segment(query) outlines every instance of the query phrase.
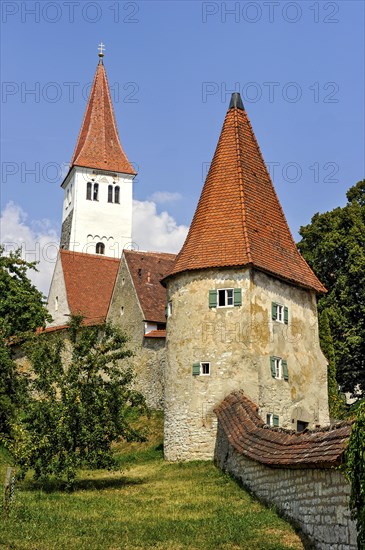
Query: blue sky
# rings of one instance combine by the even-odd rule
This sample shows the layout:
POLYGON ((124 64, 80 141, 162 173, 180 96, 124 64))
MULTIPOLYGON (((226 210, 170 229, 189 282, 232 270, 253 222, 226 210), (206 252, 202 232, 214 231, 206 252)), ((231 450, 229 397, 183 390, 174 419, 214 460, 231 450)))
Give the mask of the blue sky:
MULTIPOLYGON (((364 3, 360 1, 236 2, 165 1, 35 2, 28 2, 3 1, 1 51, 2 73, 2 124, 1 145, 2 167, 1 206, 3 211, 11 200, 22 212, 19 223, 31 226, 34 234, 45 232, 56 236, 60 228, 62 195, 60 174, 71 158, 86 105, 87 86, 92 80, 98 60, 97 47, 101 40, 106 44, 105 64, 111 88, 122 144, 130 160, 139 167, 134 196, 141 204, 155 202, 154 220, 165 210, 165 224, 161 231, 171 232, 190 223, 199 197, 207 167, 213 155, 232 91, 240 91, 264 157, 274 175, 274 183, 295 239, 299 226, 307 224, 315 212, 323 212, 345 203, 346 190, 364 176, 364 3)), ((2 220, 2 240, 8 234, 2 220)))

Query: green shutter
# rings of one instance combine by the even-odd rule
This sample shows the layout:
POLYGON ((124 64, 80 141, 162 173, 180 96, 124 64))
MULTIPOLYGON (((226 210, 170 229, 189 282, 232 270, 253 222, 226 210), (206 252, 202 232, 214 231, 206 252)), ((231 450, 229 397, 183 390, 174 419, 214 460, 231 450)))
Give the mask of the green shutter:
POLYGON ((272 303, 272 319, 275 320, 277 319, 277 310, 276 308, 277 304, 273 302, 272 303))
POLYGON ((277 415, 273 415, 273 426, 275 427, 279 427, 279 416, 277 415))
POLYGON ((242 304, 242 289, 240 288, 235 288, 234 291, 234 306, 241 306, 242 304))
POLYGON ((287 361, 283 359, 282 361, 282 365, 283 373, 284 380, 288 381, 289 379, 288 369, 287 365, 287 361))
POLYGON ((165 309, 165 316, 167 319, 168 315, 168 307, 166 304, 165 309))
POLYGON ((196 362, 198 363, 193 363, 192 370, 192 374, 195 376, 200 375, 200 362, 196 362))
POLYGON ((286 307, 284 307, 284 323, 287 324, 288 324, 288 308, 286 307))
POLYGON ((210 290, 209 293, 209 308, 216 308, 217 306, 217 290, 210 290))
POLYGON ((270 357, 271 373, 273 378, 277 377, 276 376, 275 363, 275 357, 271 356, 273 357, 270 357))

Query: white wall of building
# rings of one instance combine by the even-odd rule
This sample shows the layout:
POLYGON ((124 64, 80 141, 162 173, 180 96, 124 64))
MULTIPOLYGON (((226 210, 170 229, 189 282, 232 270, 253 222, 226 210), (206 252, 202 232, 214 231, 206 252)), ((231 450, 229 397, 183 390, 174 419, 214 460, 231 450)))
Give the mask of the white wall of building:
POLYGON ((132 185, 134 176, 120 173, 99 173, 102 171, 78 167, 74 167, 69 176, 63 184, 64 192, 62 223, 73 209, 73 215, 69 250, 96 254, 96 243, 101 242, 105 245, 105 255, 110 257, 119 258, 122 254, 122 250, 132 241, 132 185), (120 188, 120 203, 108 202, 108 185, 120 188), (87 182, 98 185, 98 200, 87 200, 87 182))

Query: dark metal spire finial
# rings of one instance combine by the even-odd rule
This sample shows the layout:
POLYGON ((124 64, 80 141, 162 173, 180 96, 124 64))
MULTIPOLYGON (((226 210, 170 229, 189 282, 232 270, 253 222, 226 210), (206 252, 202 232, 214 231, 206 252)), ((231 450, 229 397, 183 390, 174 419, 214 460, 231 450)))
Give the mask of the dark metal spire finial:
POLYGON ((244 107, 240 93, 236 92, 234 92, 233 94, 232 92, 231 100, 229 105, 229 109, 236 108, 244 111, 245 110, 244 107))

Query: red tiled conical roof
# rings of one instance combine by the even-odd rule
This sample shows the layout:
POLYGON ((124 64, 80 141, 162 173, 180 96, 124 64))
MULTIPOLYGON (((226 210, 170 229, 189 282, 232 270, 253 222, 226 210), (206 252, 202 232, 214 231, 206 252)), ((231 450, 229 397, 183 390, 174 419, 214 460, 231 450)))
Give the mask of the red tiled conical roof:
POLYGON ((299 285, 321 292, 325 289, 298 251, 292 236, 266 167, 248 117, 245 111, 239 94, 233 94, 231 104, 226 116, 219 140, 188 235, 169 276, 185 271, 215 267, 244 266, 249 265, 299 285))
POLYGON ((101 169, 135 175, 135 173, 123 150, 120 142, 112 103, 105 68, 102 61, 100 59, 95 75, 81 129, 71 163, 71 167, 75 165, 90 168, 101 169))

